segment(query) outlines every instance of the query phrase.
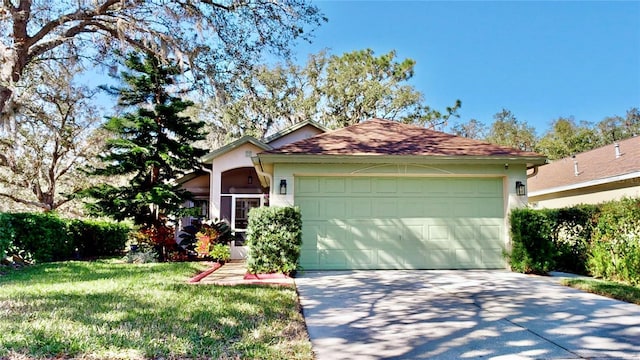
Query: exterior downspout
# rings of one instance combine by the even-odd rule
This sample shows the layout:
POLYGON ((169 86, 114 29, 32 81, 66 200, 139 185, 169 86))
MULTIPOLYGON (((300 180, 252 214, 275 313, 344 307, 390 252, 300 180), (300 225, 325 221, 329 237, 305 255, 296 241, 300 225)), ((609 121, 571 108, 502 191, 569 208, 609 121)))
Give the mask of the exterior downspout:
POLYGON ((529 174, 527 174, 527 178, 530 178, 537 175, 538 174, 538 170, 539 166, 534 166, 533 169, 533 173, 529 174))
POLYGON ((269 187, 269 197, 273 196, 272 195, 273 189, 273 177, 271 174, 264 172, 264 170, 262 167, 262 163, 258 160, 260 165, 260 169, 254 166, 255 170, 256 170, 257 174, 263 176, 268 179, 269 187))

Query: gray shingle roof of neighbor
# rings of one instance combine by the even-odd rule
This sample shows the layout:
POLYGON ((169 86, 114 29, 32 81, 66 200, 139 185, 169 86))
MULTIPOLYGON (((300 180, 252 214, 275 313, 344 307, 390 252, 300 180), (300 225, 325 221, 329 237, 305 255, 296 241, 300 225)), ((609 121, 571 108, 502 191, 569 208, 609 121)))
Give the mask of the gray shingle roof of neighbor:
POLYGON ((465 156, 531 157, 540 158, 545 156, 532 152, 528 152, 453 135, 395 121, 374 118, 357 124, 286 145, 277 149, 268 150, 260 154, 287 155, 362 155, 435 156, 452 157, 465 156))
POLYGON ((528 179, 529 191, 539 191, 559 187, 574 185, 597 180, 601 180, 634 173, 640 171, 640 135, 632 138, 624 140, 618 142, 620 156, 616 157, 616 151, 615 144, 611 144, 589 151, 577 154, 573 157, 569 157, 553 161, 546 165, 540 167, 537 175, 528 179), (577 164, 578 175, 575 174, 574 160, 577 164))

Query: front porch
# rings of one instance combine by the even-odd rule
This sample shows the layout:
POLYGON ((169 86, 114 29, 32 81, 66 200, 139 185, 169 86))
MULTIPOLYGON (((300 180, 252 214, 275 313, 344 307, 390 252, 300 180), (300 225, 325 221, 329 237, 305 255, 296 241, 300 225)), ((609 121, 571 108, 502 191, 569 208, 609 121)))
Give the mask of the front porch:
POLYGON ((231 250, 231 258, 235 260, 246 258, 248 249, 244 245, 248 222, 248 213, 253 207, 269 206, 269 188, 262 187, 254 167, 238 167, 221 172, 218 182, 219 186, 210 188, 214 191, 209 192, 209 184, 216 182, 211 180, 210 174, 204 173, 184 183, 183 187, 192 192, 195 200, 186 206, 200 208, 199 216, 185 218, 181 219, 181 227, 189 225, 198 226, 202 219, 219 219, 227 222, 231 227, 236 239, 230 244, 231 250))

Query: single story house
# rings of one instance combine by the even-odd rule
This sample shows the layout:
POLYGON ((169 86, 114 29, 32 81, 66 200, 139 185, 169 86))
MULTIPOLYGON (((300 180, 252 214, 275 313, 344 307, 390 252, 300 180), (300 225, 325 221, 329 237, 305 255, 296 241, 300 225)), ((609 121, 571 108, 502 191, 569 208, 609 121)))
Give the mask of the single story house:
POLYGON ((540 167, 537 173, 528 179, 529 197, 529 203, 535 208, 558 208, 582 204, 595 204, 624 197, 640 197, 640 137, 636 136, 622 141, 555 161, 540 167))
MULTIPOLYGON (((229 219, 235 230, 242 232, 246 224, 246 209, 264 205, 281 206, 294 205, 300 207, 303 220, 303 242, 300 263, 304 269, 447 269, 505 268, 502 252, 509 246, 508 215, 510 209, 526 205, 526 170, 545 164, 545 157, 535 153, 521 151, 388 120, 371 119, 362 123, 330 132, 309 122, 264 141, 246 137, 209 154, 202 159, 211 166, 207 174, 196 177, 184 184, 190 190, 200 185, 202 199, 209 198, 209 217, 229 219), (286 141, 286 136, 298 141, 286 141)), ((236 244, 232 248, 235 256, 243 256, 246 250, 236 244)))

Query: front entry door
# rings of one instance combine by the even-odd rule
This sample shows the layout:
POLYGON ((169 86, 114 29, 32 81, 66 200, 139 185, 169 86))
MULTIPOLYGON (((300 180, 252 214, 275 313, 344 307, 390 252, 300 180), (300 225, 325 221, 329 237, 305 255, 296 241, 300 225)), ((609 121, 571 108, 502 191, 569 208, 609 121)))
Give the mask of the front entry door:
POLYGON ((232 220, 233 230, 236 236, 236 240, 231 243, 231 259, 246 259, 248 248, 244 244, 246 237, 246 233, 248 222, 248 214, 250 209, 261 206, 261 197, 257 197, 237 197, 233 203, 232 216, 232 220))

